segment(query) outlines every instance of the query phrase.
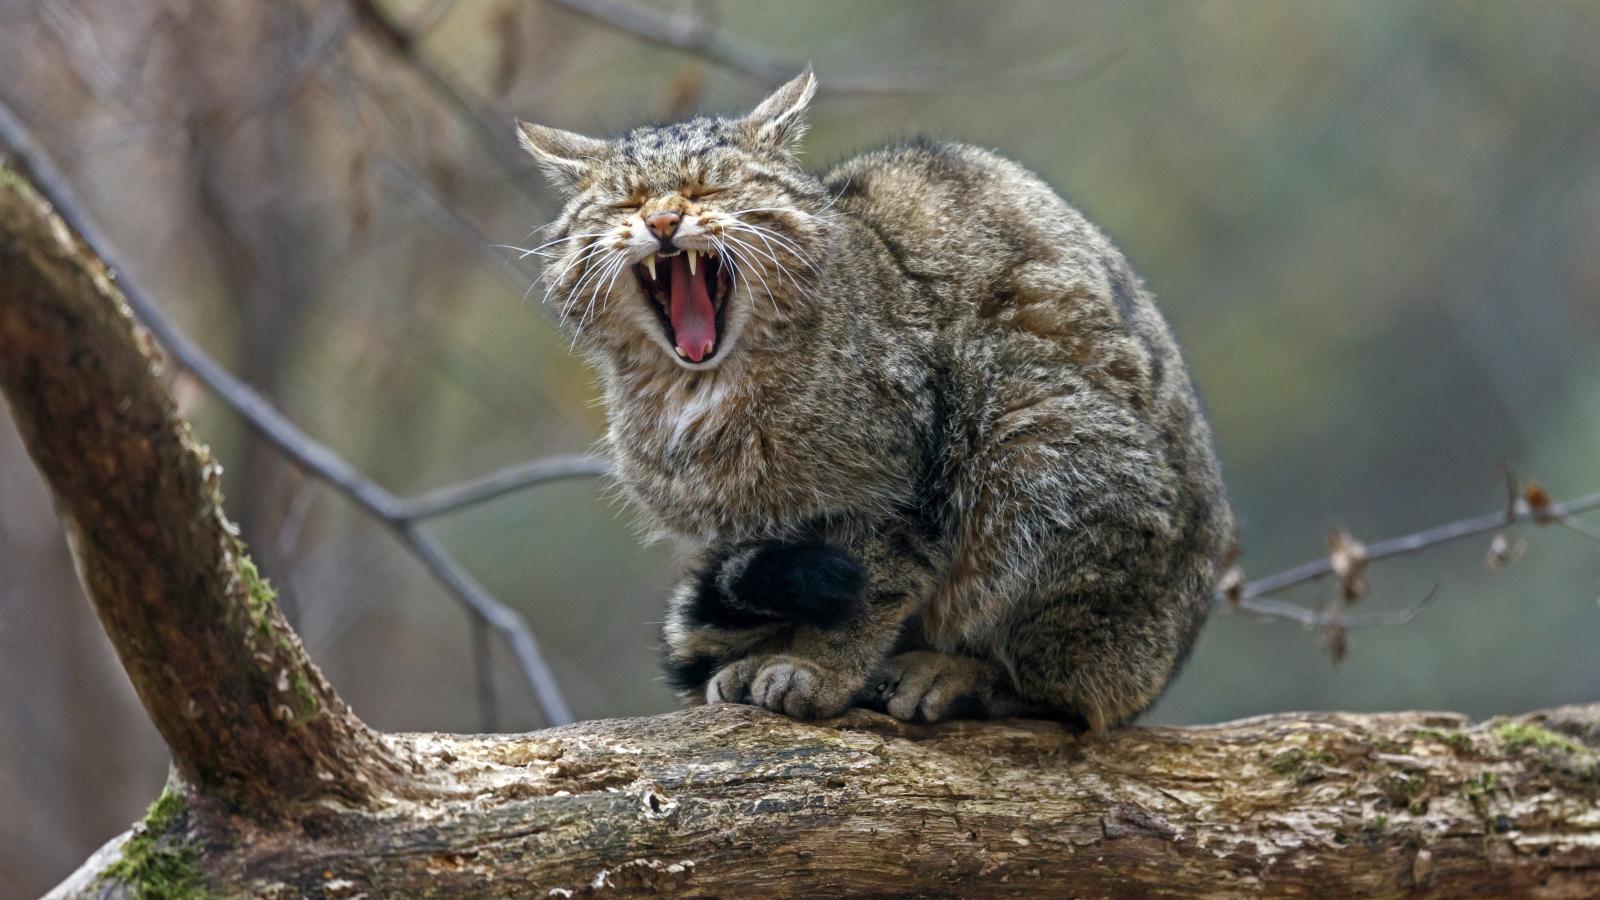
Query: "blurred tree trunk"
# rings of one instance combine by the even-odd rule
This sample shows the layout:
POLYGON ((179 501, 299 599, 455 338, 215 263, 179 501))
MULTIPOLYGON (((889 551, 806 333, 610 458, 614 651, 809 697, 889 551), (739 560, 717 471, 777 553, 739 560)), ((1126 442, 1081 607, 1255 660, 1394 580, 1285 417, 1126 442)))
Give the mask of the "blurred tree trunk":
POLYGON ((593 722, 522 736, 377 735, 346 708, 310 662, 221 514, 215 465, 190 436, 157 376, 157 358, 105 272, 23 182, 0 169, 0 388, 54 497, 88 594, 151 718, 173 752, 174 778, 145 821, 95 854, 55 896, 241 894, 275 896, 557 896, 606 891, 708 895, 1142 895, 1157 893, 1596 895, 1600 880, 1600 705, 1572 707, 1478 725, 1450 714, 1280 715, 1203 728, 1136 728, 1092 740, 1050 724, 1019 721, 912 727, 866 712, 818 726, 743 707, 707 707, 655 718, 593 722))

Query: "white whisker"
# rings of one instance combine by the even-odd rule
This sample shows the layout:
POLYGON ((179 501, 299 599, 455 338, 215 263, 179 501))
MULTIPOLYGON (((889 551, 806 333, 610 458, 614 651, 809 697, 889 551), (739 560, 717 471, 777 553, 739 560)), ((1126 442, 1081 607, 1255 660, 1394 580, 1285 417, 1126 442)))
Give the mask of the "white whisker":
POLYGON ((607 258, 601 267, 597 267, 601 274, 591 286, 588 302, 575 330, 572 344, 574 348, 583 329, 591 318, 596 312, 595 306, 599 298, 597 292, 600 281, 605 280, 607 276, 616 271, 625 263, 625 256, 618 250, 614 255, 607 258))
MULTIPOLYGON (((769 284, 765 278, 760 266, 754 260, 748 260, 738 248, 724 243, 724 249, 728 251, 731 258, 739 260, 750 268, 761 282, 769 300, 769 304, 776 314, 777 306, 769 284)), ((746 278, 746 286, 754 297, 753 287, 746 278)))
POLYGON ((735 222, 734 226, 751 232, 764 239, 769 237, 798 258, 809 267, 815 271, 816 267, 809 257, 793 239, 767 228, 749 223, 735 222))
POLYGON ((505 245, 492 245, 502 248, 521 251, 521 258, 538 253, 548 247, 565 241, 586 239, 603 237, 611 232, 607 231, 574 235, 567 235, 548 241, 533 248, 524 248, 505 245))
POLYGON ((562 308, 563 318, 569 314, 573 305, 584 296, 584 289, 597 281, 603 274, 613 257, 609 254, 620 252, 607 249, 606 253, 601 254, 587 264, 586 270, 571 290, 567 299, 562 308))
MULTIPOLYGON (((555 275, 548 278, 548 284, 542 301, 548 303, 552 294, 558 290, 566 276, 574 267, 587 262, 593 262, 595 257, 604 252, 607 248, 603 242, 598 241, 589 245, 572 257, 555 275)), ((564 305, 563 314, 567 311, 564 305)))
MULTIPOLYGON (((798 288, 799 282, 783 261, 777 258, 778 248, 775 248, 771 242, 758 232, 751 232, 766 245, 768 252, 764 252, 760 249, 737 237, 729 235, 730 239, 736 241, 742 246, 771 260, 781 276, 786 277, 798 288)), ((818 271, 816 266, 810 265, 808 260, 802 259, 814 273, 818 271)))

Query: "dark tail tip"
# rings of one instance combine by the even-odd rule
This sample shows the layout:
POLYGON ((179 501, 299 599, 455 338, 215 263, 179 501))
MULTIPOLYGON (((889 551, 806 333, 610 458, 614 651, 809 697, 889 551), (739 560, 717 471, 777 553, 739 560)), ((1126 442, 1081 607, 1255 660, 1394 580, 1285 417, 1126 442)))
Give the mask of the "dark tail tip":
POLYGON ((867 579, 863 565, 846 551, 826 543, 771 540, 743 545, 703 574, 700 595, 695 606, 695 618, 712 627, 738 627, 785 622, 827 629, 839 628, 855 617, 863 600, 867 579))

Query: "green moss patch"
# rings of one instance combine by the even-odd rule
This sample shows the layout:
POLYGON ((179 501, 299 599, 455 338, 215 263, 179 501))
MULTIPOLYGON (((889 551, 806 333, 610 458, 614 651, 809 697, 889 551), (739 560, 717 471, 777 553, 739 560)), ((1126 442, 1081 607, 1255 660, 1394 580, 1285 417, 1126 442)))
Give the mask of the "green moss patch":
POLYGON ((1495 727, 1492 732, 1509 751, 1531 747, 1541 750, 1561 750, 1569 753, 1580 754, 1589 752, 1585 746, 1569 737, 1530 723, 1512 721, 1495 727))
POLYGON ((1426 728, 1420 728, 1412 731, 1416 739, 1444 745, 1453 749, 1457 754, 1468 755, 1472 754, 1474 750, 1471 738, 1466 734, 1460 731, 1444 731, 1426 728))
POLYGON ((1307 751, 1298 747, 1292 747, 1273 756, 1269 763, 1269 768, 1278 774, 1293 778, 1297 784, 1306 784, 1324 779, 1327 774, 1323 766, 1331 763, 1335 760, 1329 753, 1317 751, 1307 751))
POLYGON ((151 806, 145 818, 134 827, 132 835, 122 845, 120 858, 102 873, 101 880, 117 881, 135 897, 157 900, 196 900, 207 896, 197 868, 199 852, 183 835, 183 820, 186 810, 182 797, 168 788, 151 806))
POLYGON ((17 190, 21 192, 29 194, 33 193, 31 185, 21 176, 6 166, 0 165, 0 187, 17 190))

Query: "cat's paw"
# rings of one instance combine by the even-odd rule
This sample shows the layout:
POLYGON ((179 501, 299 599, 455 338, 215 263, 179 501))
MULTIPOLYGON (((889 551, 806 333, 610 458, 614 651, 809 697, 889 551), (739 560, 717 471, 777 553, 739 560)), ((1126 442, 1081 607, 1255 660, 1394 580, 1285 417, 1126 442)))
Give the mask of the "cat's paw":
POLYGON ((836 716, 849 707, 858 687, 836 673, 829 672, 811 662, 796 657, 779 655, 743 659, 721 668, 706 685, 708 703, 727 702, 749 703, 799 719, 818 719, 836 716))
POLYGON ((995 695, 995 673, 992 665, 975 659, 929 651, 917 651, 898 655, 886 661, 873 684, 877 707, 898 719, 909 722, 936 722, 956 718, 987 718, 999 712, 991 709, 989 700, 995 695))

